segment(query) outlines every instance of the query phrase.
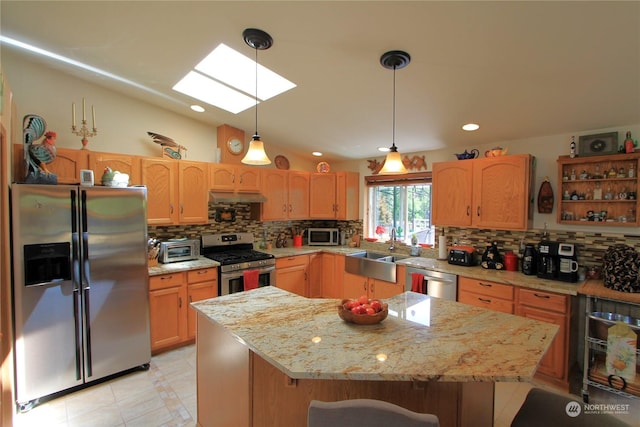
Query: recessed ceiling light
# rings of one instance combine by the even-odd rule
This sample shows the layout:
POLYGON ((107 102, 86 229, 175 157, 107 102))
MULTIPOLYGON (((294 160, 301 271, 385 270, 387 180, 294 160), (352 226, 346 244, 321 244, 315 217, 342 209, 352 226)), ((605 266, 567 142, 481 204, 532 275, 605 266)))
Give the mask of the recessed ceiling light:
POLYGON ((469 123, 462 126, 462 129, 466 131, 474 131, 478 129, 479 129, 480 126, 474 123, 469 123))
POLYGON ((263 101, 296 87, 296 85, 260 64, 256 65, 255 61, 221 43, 188 73, 173 89, 199 100, 236 114, 255 105, 256 79, 256 68, 257 70, 257 78, 260 82, 257 98, 263 101), (222 95, 223 90, 227 94, 234 91, 236 95, 222 95), (208 92, 210 90, 217 90, 215 95, 208 92), (249 100, 239 101, 242 97, 249 100), (227 97, 232 96, 233 100, 227 97))
POLYGON ((200 113, 205 111, 205 110, 202 106, 198 105, 191 105, 190 107, 193 111, 198 112, 200 113))
POLYGON ((378 151, 383 152, 389 152, 390 150, 390 148, 388 147, 378 147, 378 151))
POLYGON ((323 155, 323 153, 316 151, 312 152, 312 155, 315 156, 319 157, 323 155))

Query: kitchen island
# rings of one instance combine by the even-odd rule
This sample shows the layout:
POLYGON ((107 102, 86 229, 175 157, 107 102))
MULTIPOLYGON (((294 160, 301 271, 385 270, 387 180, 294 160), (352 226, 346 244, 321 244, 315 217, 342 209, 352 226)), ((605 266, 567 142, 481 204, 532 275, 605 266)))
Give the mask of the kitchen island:
POLYGON ((491 426, 493 421, 494 383, 498 381, 529 381, 559 328, 554 325, 409 292, 388 299, 389 317, 377 325, 362 326, 346 323, 337 316, 337 299, 306 299, 271 286, 198 302, 192 304, 198 313, 197 341, 197 390, 198 424, 205 427, 222 426, 305 426, 308 404, 313 399, 330 401, 365 397, 385 400, 415 411, 437 414, 442 426, 491 426))

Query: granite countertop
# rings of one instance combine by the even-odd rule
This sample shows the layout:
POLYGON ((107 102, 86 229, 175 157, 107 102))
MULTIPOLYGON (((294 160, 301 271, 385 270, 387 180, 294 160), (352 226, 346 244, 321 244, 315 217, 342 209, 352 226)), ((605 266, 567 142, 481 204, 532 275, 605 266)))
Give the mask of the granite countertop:
POLYGON ((307 246, 305 245, 300 247, 290 247, 266 249, 257 249, 263 252, 268 253, 273 255, 277 258, 302 255, 322 252, 326 252, 347 255, 352 253, 364 251, 364 248, 341 246, 307 246))
POLYGON ((640 305, 640 293, 631 293, 618 291, 605 287, 603 280, 596 280, 592 279, 587 281, 580 285, 578 291, 580 294, 598 297, 616 301, 626 302, 640 305))
MULTIPOLYGON (((260 251, 274 255, 275 259, 322 252, 326 252, 346 255, 367 250, 397 255, 407 258, 401 259, 396 263, 416 268, 443 272, 471 278, 518 286, 576 296, 581 283, 571 283, 542 279, 535 276, 529 276, 519 272, 485 269, 479 266, 471 267, 458 266, 449 264, 446 260, 442 260, 426 257, 411 257, 403 253, 389 252, 378 247, 365 244, 361 247, 335 246, 310 246, 262 249, 260 251)), ((149 267, 149 275, 151 276, 202 268, 217 267, 220 263, 201 257, 197 260, 166 264, 159 264, 153 267, 149 267)))
POLYGON ((487 269, 477 266, 470 267, 451 265, 445 260, 441 260, 418 257, 413 257, 396 261, 397 263, 421 269, 444 272, 481 280, 493 281, 494 282, 524 287, 575 296, 578 294, 578 288, 581 283, 573 283, 543 279, 536 276, 526 275, 518 271, 511 271, 487 269))
POLYGON ((164 264, 159 262, 156 266, 152 266, 148 268, 149 276, 154 276, 198 269, 216 267, 220 266, 219 262, 200 256, 199 258, 195 260, 178 262, 164 264))
POLYGON ((476 381, 527 381, 531 379, 540 361, 558 330, 556 325, 410 292, 385 300, 389 305, 389 316, 381 323, 374 325, 356 325, 344 322, 337 316, 337 299, 308 299, 274 287, 265 287, 192 303, 193 307, 207 318, 221 326, 256 353, 293 379, 350 379, 361 380, 461 382, 476 381))

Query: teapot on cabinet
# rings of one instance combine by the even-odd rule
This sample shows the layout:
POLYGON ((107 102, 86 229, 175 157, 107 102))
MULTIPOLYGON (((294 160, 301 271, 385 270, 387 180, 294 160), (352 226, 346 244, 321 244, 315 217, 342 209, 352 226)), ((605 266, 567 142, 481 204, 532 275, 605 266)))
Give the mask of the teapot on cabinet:
POLYGON ((497 157, 502 156, 507 154, 508 150, 508 148, 496 147, 493 148, 485 151, 484 155, 486 156, 484 157, 497 157))
POLYGON ((458 160, 473 159, 478 157, 480 152, 476 149, 472 149, 469 151, 466 150, 462 153, 455 154, 458 160))

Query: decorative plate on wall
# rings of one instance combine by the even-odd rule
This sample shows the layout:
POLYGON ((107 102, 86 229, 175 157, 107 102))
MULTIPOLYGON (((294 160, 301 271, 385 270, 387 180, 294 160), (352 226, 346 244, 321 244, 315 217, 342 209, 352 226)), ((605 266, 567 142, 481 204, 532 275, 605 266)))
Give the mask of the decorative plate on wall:
POLYGON ((288 160, 285 156, 281 155, 277 155, 274 159, 275 165, 277 169, 288 170, 290 166, 288 160))
POLYGON ((328 163, 323 161, 318 163, 316 168, 317 172, 324 173, 326 173, 330 171, 330 167, 328 163))

